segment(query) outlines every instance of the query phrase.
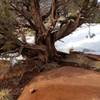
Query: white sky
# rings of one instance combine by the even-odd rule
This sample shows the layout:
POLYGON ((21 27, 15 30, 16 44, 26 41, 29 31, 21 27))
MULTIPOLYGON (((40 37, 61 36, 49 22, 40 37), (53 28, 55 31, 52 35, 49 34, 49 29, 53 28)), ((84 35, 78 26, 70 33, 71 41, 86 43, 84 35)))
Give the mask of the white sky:
POLYGON ((97 1, 100 2, 100 0, 97 1))

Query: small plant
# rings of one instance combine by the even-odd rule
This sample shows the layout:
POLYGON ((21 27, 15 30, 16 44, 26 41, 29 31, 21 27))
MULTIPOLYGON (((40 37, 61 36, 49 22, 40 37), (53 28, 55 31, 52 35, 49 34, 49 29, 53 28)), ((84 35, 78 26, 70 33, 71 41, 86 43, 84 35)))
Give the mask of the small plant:
POLYGON ((14 100, 12 94, 11 94, 9 89, 1 89, 0 92, 0 100, 14 100))

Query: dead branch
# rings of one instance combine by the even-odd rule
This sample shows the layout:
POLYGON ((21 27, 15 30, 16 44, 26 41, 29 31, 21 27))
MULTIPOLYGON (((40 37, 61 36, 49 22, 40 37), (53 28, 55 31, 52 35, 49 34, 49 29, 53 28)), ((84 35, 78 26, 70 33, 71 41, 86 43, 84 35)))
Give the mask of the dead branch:
MULTIPOLYGON (((14 10, 20 14, 21 14, 22 17, 24 17, 24 19, 28 21, 29 25, 27 26, 36 31, 38 30, 36 26, 32 21, 31 18, 31 14, 30 17, 28 12, 24 12, 24 10, 17 9, 19 8, 14 5, 15 4, 10 3, 10 4, 13 9, 14 10)), ((27 25, 21 25, 25 27, 27 25)))
POLYGON ((89 0, 84 0, 83 4, 78 14, 77 15, 76 20, 74 20, 74 22, 70 20, 69 19, 67 24, 66 22, 66 26, 65 24, 56 34, 55 32, 55 37, 56 37, 55 41, 60 39, 70 34, 78 27, 83 24, 86 20, 87 17, 88 19, 88 13, 90 9, 88 8, 89 4, 89 0))

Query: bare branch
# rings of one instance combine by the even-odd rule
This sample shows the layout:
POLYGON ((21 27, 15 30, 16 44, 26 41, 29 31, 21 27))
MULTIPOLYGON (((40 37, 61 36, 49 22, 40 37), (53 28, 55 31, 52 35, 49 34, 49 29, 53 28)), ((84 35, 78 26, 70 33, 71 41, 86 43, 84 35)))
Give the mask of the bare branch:
POLYGON ((69 21, 65 24, 67 25, 64 25, 56 34, 55 32, 55 37, 56 37, 55 41, 64 37, 70 34, 78 27, 84 23, 88 17, 88 14, 90 10, 88 6, 89 6, 89 0, 84 0, 83 4, 80 10, 78 15, 75 17, 77 17, 75 21, 74 19, 74 22, 70 20, 67 20, 69 21))
POLYGON ((57 0, 52 0, 52 8, 51 15, 52 19, 56 19, 57 14, 56 13, 56 6, 57 0))
POLYGON ((47 36, 48 33, 43 23, 42 16, 40 14, 40 10, 39 1, 37 0, 33 0, 32 3, 32 16, 35 24, 39 31, 39 32, 37 33, 42 34, 45 36, 47 36))
POLYGON ((25 20, 27 20, 30 25, 28 25, 32 27, 30 28, 36 31, 37 31, 37 28, 33 22, 32 22, 30 17, 32 16, 29 17, 29 14, 23 11, 24 10, 19 10, 16 6, 11 3, 10 4, 13 9, 14 10, 18 12, 18 13, 22 15, 23 18, 24 16, 25 20))

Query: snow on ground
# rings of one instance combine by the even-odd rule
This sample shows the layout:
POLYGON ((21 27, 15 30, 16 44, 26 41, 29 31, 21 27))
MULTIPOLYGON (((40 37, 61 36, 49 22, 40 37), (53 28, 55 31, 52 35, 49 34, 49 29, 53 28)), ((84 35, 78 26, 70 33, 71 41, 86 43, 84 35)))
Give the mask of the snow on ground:
MULTIPOLYGON (((88 24, 83 24, 82 26, 78 28, 78 29, 68 36, 64 38, 59 41, 56 42, 55 45, 57 49, 58 50, 64 52, 69 53, 70 48, 71 49, 75 49, 74 50, 83 52, 87 53, 98 54, 100 55, 100 45, 99 47, 100 43, 100 24, 91 24, 90 29, 90 33, 91 35, 95 34, 96 35, 92 38, 89 37, 89 29, 88 24)), ((34 36, 26 36, 26 39, 28 43, 32 44, 33 43, 34 45, 35 40, 34 36)))
MULTIPOLYGON (((34 44, 35 42, 35 36, 33 35, 26 35, 26 42, 30 44, 34 44)), ((22 38, 21 37, 17 38, 22 41, 22 38)))
POLYGON ((91 36, 92 34, 96 34, 95 35, 93 38, 89 38, 89 33, 88 35, 89 31, 89 28, 87 24, 83 24, 83 25, 71 34, 68 36, 62 39, 60 40, 62 41, 57 41, 55 44, 55 45, 57 49, 58 50, 64 52, 69 53, 70 48, 71 49, 74 49, 76 51, 80 51, 88 53, 96 54, 100 54, 100 24, 91 24, 90 29, 91 36))
POLYGON ((32 44, 36 43, 35 42, 35 37, 33 36, 26 36, 26 39, 27 43, 32 44))
MULTIPOLYGON (((87 24, 83 24, 83 25, 71 34, 68 36, 64 38, 59 41, 56 42, 55 45, 57 49, 58 50, 64 52, 69 53, 70 48, 71 49, 74 49, 75 51, 79 51, 87 53, 100 55, 100 24, 92 24, 90 28, 91 32, 91 35, 94 34, 96 35, 92 38, 89 38, 89 33, 88 35, 89 31, 89 26, 88 28, 87 24)), ((33 36, 31 35, 27 35, 26 38, 27 42, 31 44, 34 44, 35 40, 34 34, 33 36)), ((20 54, 20 56, 14 58, 13 56, 11 59, 9 57, 7 58, 3 58, 5 59, 11 60, 11 62, 14 62, 16 58, 16 60, 22 60, 23 58, 20 54)), ((20 38, 19 38, 20 40, 22 39, 20 38)), ((13 53, 12 55, 14 55, 13 53)), ((2 59, 1 57, 0 59, 2 59)))

